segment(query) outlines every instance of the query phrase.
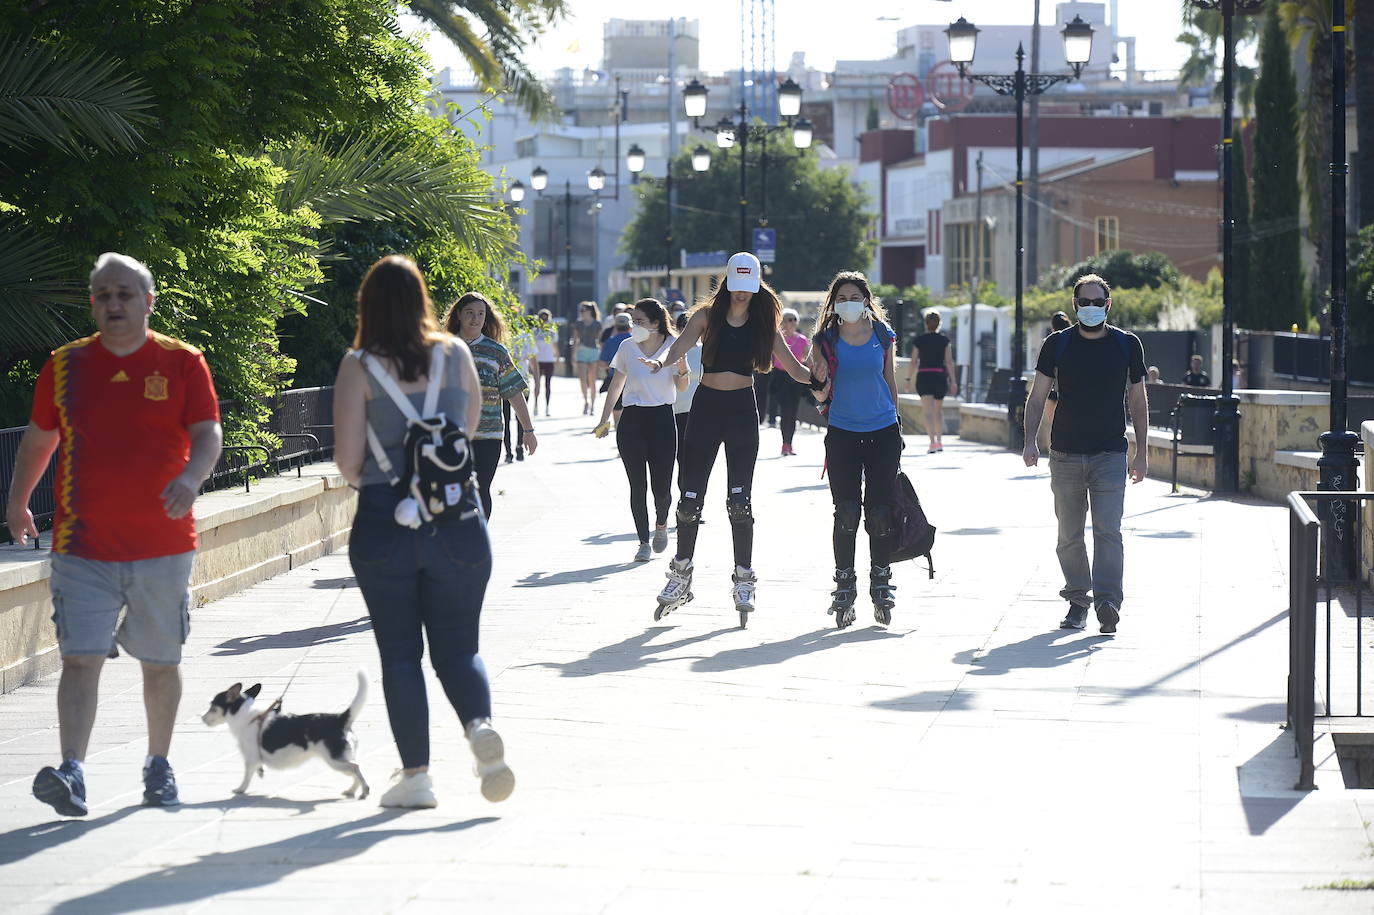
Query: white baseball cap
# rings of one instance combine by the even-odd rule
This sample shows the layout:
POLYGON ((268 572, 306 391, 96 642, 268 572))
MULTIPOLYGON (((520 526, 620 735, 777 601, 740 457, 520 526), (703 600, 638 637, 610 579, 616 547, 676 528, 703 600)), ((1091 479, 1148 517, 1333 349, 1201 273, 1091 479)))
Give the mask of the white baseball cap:
POLYGON ((738 291, 757 292, 760 288, 761 267, 758 258, 750 252, 739 252, 728 259, 726 270, 726 286, 728 291, 738 291))

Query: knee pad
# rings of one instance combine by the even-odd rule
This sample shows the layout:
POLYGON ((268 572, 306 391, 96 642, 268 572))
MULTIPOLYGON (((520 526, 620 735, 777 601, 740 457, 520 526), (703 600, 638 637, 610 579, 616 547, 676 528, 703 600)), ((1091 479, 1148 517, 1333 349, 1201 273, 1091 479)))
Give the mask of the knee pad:
POLYGON ((701 520, 703 505, 703 501, 700 497, 692 498, 683 497, 679 501, 677 507, 676 518, 679 525, 697 525, 701 520))
POLYGON ((733 496, 727 500, 727 514, 731 525, 752 525, 754 521, 751 508, 751 500, 748 496, 737 497, 733 496))
POLYGON ((861 504, 856 501, 842 501, 835 504, 834 518, 837 528, 846 533, 854 533, 858 530, 861 514, 861 504))
POLYGON ((870 508, 867 512, 865 527, 870 536, 879 538, 888 536, 892 530, 893 513, 889 506, 884 505, 870 508))

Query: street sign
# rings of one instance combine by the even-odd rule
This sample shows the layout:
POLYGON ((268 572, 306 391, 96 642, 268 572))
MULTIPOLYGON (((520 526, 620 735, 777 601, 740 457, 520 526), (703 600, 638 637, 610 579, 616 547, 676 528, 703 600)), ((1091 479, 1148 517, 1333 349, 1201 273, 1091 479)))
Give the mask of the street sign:
POLYGON ((950 61, 943 61, 931 67, 926 76, 926 91, 933 104, 942 112, 957 112, 963 110, 973 98, 975 88, 974 84, 960 75, 957 67, 950 61))
POLYGON ((916 119, 924 102, 924 94, 919 78, 906 72, 894 76, 888 83, 886 92, 888 106, 893 115, 900 119, 910 121, 916 119))
POLYGON ((773 263, 776 259, 776 230, 772 228, 754 228, 753 233, 753 250, 761 263, 773 263))

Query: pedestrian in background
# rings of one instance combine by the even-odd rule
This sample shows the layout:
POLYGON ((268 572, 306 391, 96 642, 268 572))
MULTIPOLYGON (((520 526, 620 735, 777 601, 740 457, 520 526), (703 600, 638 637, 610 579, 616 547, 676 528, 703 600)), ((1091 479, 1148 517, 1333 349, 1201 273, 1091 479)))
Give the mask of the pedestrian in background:
POLYGON ((1084 629, 1089 605, 1094 605, 1102 634, 1116 633, 1123 599, 1124 553, 1120 526, 1124 507, 1125 480, 1139 483, 1147 474, 1148 409, 1143 348, 1137 336, 1105 323, 1112 303, 1108 283, 1095 273, 1081 276, 1072 290, 1077 324, 1050 336, 1041 347, 1034 385, 1025 410, 1025 466, 1036 466, 1040 456, 1036 438, 1052 380, 1060 393, 1051 431, 1050 472, 1058 530, 1057 553, 1066 584, 1059 594, 1070 604, 1060 628, 1084 629), (1128 464, 1125 407, 1128 401, 1136 438, 1135 454, 1128 464), (1091 565, 1084 539, 1084 525, 1090 510, 1094 540, 1091 565))
POLYGON ((630 336, 621 342, 610 364, 616 369, 595 434, 599 439, 609 433, 612 405, 624 405, 616 426, 616 442, 629 484, 631 512, 640 543, 633 560, 637 562, 648 562, 652 552, 662 552, 668 545, 667 519, 672 502, 672 473, 678 445, 672 404, 687 382, 681 361, 668 372, 653 373, 640 359, 663 357, 676 335, 662 304, 652 297, 639 300, 630 311, 632 326, 630 336), (655 522, 651 545, 647 501, 651 489, 654 498, 655 522))
POLYGON ((916 393, 921 397, 924 419, 929 441, 928 453, 938 453, 943 450, 942 439, 944 421, 943 414, 943 399, 948 394, 958 395, 957 375, 952 358, 950 339, 940 331, 941 317, 938 311, 930 310, 923 316, 926 332, 912 338, 910 351, 916 356, 910 362, 907 378, 907 387, 911 388, 914 376, 916 393))
POLYGON ((601 325, 599 309, 595 302, 585 301, 579 305, 579 319, 571 329, 575 346, 574 354, 576 370, 584 402, 583 416, 592 414, 597 392, 597 363, 599 358, 601 325))
MULTIPOLYGON (((786 368, 778 358, 773 357, 773 371, 769 372, 771 403, 778 414, 782 443, 781 456, 791 456, 795 454, 793 444, 800 398, 806 390, 786 373, 786 368)), ((806 336, 798 332, 799 315, 793 308, 783 308, 781 322, 781 337, 799 363, 806 364, 808 360, 809 343, 806 336)))
POLYGON ((1206 388, 1211 386, 1211 382, 1207 373, 1203 371, 1203 359, 1201 355, 1195 354, 1190 357, 1189 371, 1184 375, 1183 384, 1189 386, 1206 388))
POLYGON ((731 525, 735 566, 731 596, 743 626, 753 608, 757 578, 752 567, 753 533, 752 484, 759 443, 758 414, 753 385, 753 372, 770 370, 772 357, 778 357, 792 377, 805 384, 813 380, 809 371, 798 362, 779 334, 780 303, 775 292, 761 280, 761 264, 753 254, 741 251, 727 261, 725 282, 720 284, 708 303, 692 311, 685 329, 662 359, 646 359, 655 372, 676 364, 700 339, 703 349, 703 375, 693 401, 680 463, 680 497, 677 513, 677 550, 668 572, 669 583, 660 594, 656 619, 693 599, 691 585, 696 539, 707 483, 720 448, 725 446, 727 469, 727 512, 731 525))
POLYGON ((854 623, 857 588, 856 541, 861 514, 869 537, 870 565, 870 594, 877 623, 889 625, 894 602, 890 563, 894 517, 895 486, 903 444, 898 420, 894 354, 895 334, 880 303, 874 298, 864 273, 845 271, 834 276, 817 322, 818 329, 813 341, 813 362, 826 364, 829 382, 817 398, 827 401, 826 461, 834 509, 832 537, 836 587, 829 612, 835 615, 838 629, 854 623))
POLYGON ((533 365, 535 381, 532 413, 538 414, 538 405, 539 381, 543 382, 545 406, 544 414, 547 418, 550 414, 551 382, 555 372, 557 360, 557 328, 553 321, 551 312, 548 308, 538 311, 538 326, 534 333, 535 351, 533 359, 533 365))
MULTIPOLYGON (((529 407, 531 401, 531 390, 537 386, 534 359, 536 350, 533 333, 529 328, 517 323, 515 330, 509 333, 509 349, 511 358, 525 385, 520 395, 529 407)), ((515 446, 512 452, 511 398, 502 401, 503 441, 506 463, 525 460, 522 436, 515 435, 515 446)), ((537 411, 537 389, 533 398, 533 409, 531 415, 537 411)), ((524 425, 531 426, 531 422, 524 425)))
MULTIPOLYGON (((476 487, 469 481, 449 509, 411 528, 397 521, 396 509, 403 496, 368 445, 369 430, 392 467, 404 468, 408 420, 372 372, 380 368, 419 411, 426 396, 437 347, 442 357, 436 405, 446 418, 470 434, 487 406, 470 347, 438 329, 423 276, 413 260, 392 254, 372 265, 358 289, 358 324, 353 350, 341 361, 334 394, 335 460, 344 478, 360 492, 348 553, 378 646, 387 711, 402 766, 379 801, 382 807, 431 808, 438 804, 428 770, 431 761, 427 692, 421 662, 427 640, 433 669, 460 720, 474 757, 483 795, 492 802, 506 799, 514 788, 514 777, 505 761, 503 740, 491 725, 491 695, 485 667, 478 651, 480 615, 491 570, 490 542, 476 487)), ((480 329, 472 308, 489 309, 483 298, 469 293, 452 312, 480 329)))
MULTIPOLYGON (((1052 382, 1047 398, 1045 407, 1044 422, 1049 423, 1052 429, 1053 418, 1058 398, 1057 385, 1052 382)), ((1050 318, 1051 328, 1045 339, 1055 333, 1069 328, 1072 324, 1066 313, 1062 311, 1056 311, 1050 318)))
POLYGON ((135 258, 112 252, 100 255, 90 275, 90 312, 99 332, 56 349, 39 373, 29 423, 19 445, 5 513, 11 531, 20 546, 39 535, 27 504, 54 451, 58 451, 50 582, 62 669, 57 691, 60 765, 40 769, 32 785, 33 795, 65 816, 85 816, 88 812, 84 766, 97 708, 98 687, 103 664, 116 640, 141 664, 149 742, 142 772, 144 806, 170 807, 181 803, 168 755, 182 689, 179 666, 189 626, 189 583, 197 542, 192 504, 219 457, 222 441, 217 397, 204 356, 195 347, 148 329, 157 296, 152 272, 135 258))
POLYGON ((462 339, 471 353, 481 386, 482 399, 480 415, 475 433, 469 433, 484 516, 490 521, 493 506, 492 485, 501 456, 504 426, 502 412, 502 404, 509 401, 520 424, 518 433, 524 446, 532 456, 537 446, 534 425, 523 395, 527 385, 502 341, 506 332, 504 319, 481 293, 471 292, 461 297, 449 311, 445 320, 445 330, 462 339))

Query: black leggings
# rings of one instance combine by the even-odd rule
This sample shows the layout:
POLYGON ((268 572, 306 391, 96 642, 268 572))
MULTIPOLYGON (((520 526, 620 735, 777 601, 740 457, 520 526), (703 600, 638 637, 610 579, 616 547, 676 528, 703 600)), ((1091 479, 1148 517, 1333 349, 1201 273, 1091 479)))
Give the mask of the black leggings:
POLYGON ((796 426, 800 397, 804 389, 784 371, 776 369, 771 373, 772 381, 771 397, 774 408, 780 415, 780 428, 783 444, 788 445, 792 444, 796 426))
POLYGON ((490 519, 492 511, 492 483, 502 454, 502 441, 497 439, 477 439, 471 441, 481 503, 485 518, 490 519))
POLYGON ((853 568, 855 562, 856 540, 861 510, 866 517, 865 526, 868 531, 871 563, 876 566, 888 566, 891 549, 895 480, 899 467, 902 444, 899 424, 872 432, 852 432, 830 426, 825 437, 826 457, 831 491, 835 506, 833 536, 834 559, 837 569, 853 568))
POLYGON ((671 405, 649 406, 626 406, 616 429, 617 446, 629 481, 631 510, 640 542, 648 542, 650 538, 647 502, 648 493, 652 487, 657 525, 666 524, 672 501, 672 476, 677 440, 671 405))
MULTIPOLYGON (((551 397, 551 382, 555 372, 556 362, 537 362, 539 370, 539 378, 543 378, 544 386, 545 408, 548 409, 551 397)), ((534 402, 537 407, 538 393, 538 378, 533 383, 534 395, 534 402)))
POLYGON ((759 445, 758 416, 753 387, 729 391, 718 390, 702 384, 696 390, 679 463, 679 486, 681 494, 677 512, 677 559, 693 557, 706 488, 721 444, 725 445, 728 489, 726 505, 732 531, 735 564, 743 568, 752 567, 753 519, 751 504, 752 482, 759 445))
MULTIPOLYGON (((508 456, 511 455, 512 425, 512 408, 510 398, 502 400, 503 424, 503 440, 505 452, 508 456)), ((523 444, 523 437, 518 434, 518 416, 516 422, 517 429, 515 433, 515 449, 516 453, 523 455, 524 451, 523 444)), ((521 396, 529 401, 529 393, 527 389, 521 396)))
POLYGON ((760 422, 764 419, 776 414, 776 407, 772 407, 770 412, 770 392, 773 373, 763 373, 755 372, 753 376, 753 383, 756 405, 756 412, 760 418, 760 422))

